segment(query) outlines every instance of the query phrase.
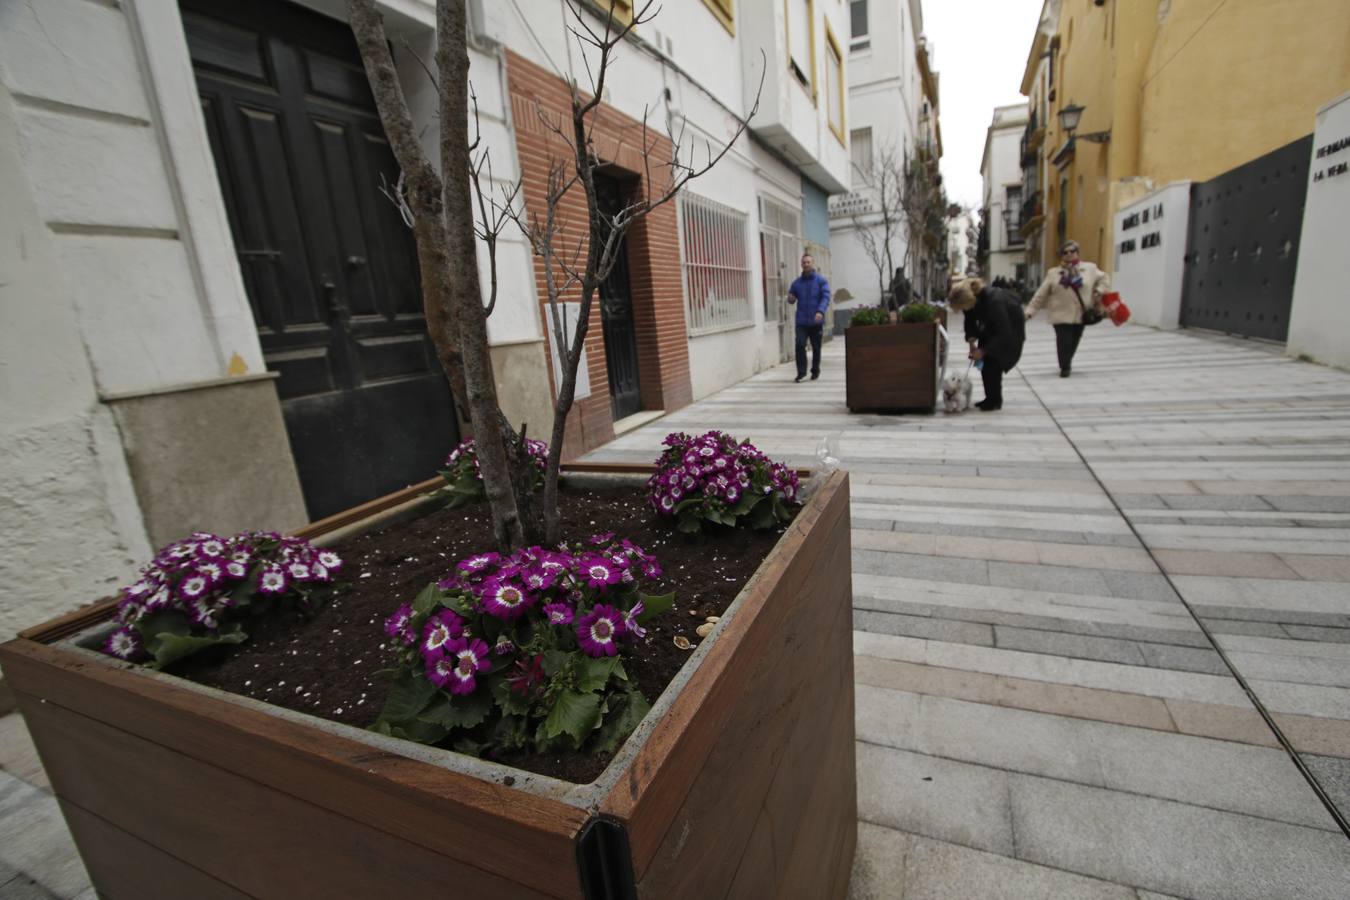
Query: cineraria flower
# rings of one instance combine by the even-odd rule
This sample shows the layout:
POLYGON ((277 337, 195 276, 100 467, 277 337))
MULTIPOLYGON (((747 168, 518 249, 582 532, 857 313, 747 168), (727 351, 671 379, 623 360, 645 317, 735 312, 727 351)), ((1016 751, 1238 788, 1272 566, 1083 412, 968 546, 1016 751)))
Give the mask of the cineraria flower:
POLYGON ((591 657, 612 656, 617 654, 617 639, 624 635, 624 621, 621 613, 612 606, 597 604, 587 615, 580 620, 576 628, 579 647, 591 657))
POLYGON ((529 599, 523 591, 515 585, 498 578, 491 578, 483 583, 480 597, 487 612, 495 617, 503 619, 516 619, 526 611, 529 599))
POLYGON ((144 601, 144 605, 145 609, 154 610, 167 608, 172 605, 172 595, 167 587, 162 587, 144 601))
POLYGON ((217 618, 218 608, 206 598, 197 598, 190 601, 188 605, 189 616, 192 621, 212 631, 218 629, 219 623, 217 618))
POLYGON ((447 610, 442 610, 431 617, 424 625, 421 649, 422 654, 429 657, 443 654, 447 646, 462 635, 464 622, 456 614, 447 610))
POLYGON ((267 594, 279 594, 287 590, 288 582, 283 570, 276 566, 269 566, 262 571, 259 577, 258 591, 267 594))
POLYGON ((562 603, 550 603, 543 606, 543 611, 549 622, 554 625, 565 625, 571 623, 574 617, 574 611, 569 605, 562 603))
POLYGON ((196 568, 197 574, 207 579, 208 584, 213 587, 223 580, 225 570, 219 559, 205 559, 198 561, 196 568))
POLYGON ((330 572, 335 572, 341 569, 343 562, 341 558, 335 553, 331 551, 321 551, 318 555, 318 563, 330 572))
POLYGON ((496 553, 484 553, 463 560, 457 564, 457 569, 466 573, 475 573, 483 570, 500 562, 500 555, 496 553))
POLYGON ((515 649, 515 645, 506 634, 502 634, 498 638, 493 648, 494 655, 499 656, 503 656, 512 653, 515 649))
POLYGON ((225 572, 232 578, 237 579, 241 579, 245 577, 247 573, 247 566, 243 563, 236 560, 231 560, 225 564, 225 572))
POLYGON ((181 582, 179 586, 179 593, 186 599, 190 600, 201 596, 209 589, 210 584, 207 578, 201 575, 192 575, 181 582))
POLYGON ((318 563, 313 563, 310 568, 310 580, 321 582, 327 582, 330 578, 328 570, 322 565, 318 563))
POLYGON ((124 660, 131 660, 141 655, 143 650, 140 634, 130 627, 124 626, 112 632, 102 646, 103 652, 117 657, 124 660))
POLYGON ((222 541, 213 536, 199 543, 197 550, 200 555, 210 557, 221 557, 224 553, 225 548, 222 541))
POLYGON ((631 609, 623 613, 623 623, 625 631, 636 639, 640 640, 646 637, 647 632, 646 628, 640 625, 637 620, 639 616, 643 613, 645 608, 643 603, 640 599, 631 609))
POLYGON ((138 597, 142 596, 150 591, 152 586, 147 580, 143 579, 125 589, 124 593, 129 597, 138 597))
POLYGON ((288 567, 288 571, 292 578, 298 581, 310 580, 311 574, 309 566, 300 562, 293 562, 288 567))
POLYGON ((614 539, 614 532, 609 532, 605 533, 592 535, 589 540, 591 544, 599 546, 608 544, 614 539))
POLYGON ((580 573, 587 586, 604 590, 609 586, 619 583, 622 577, 622 573, 619 567, 602 557, 596 556, 587 556, 580 561, 580 573))
POLYGON ((661 566, 653 559, 648 559, 643 562, 642 572, 643 576, 649 579, 655 579, 660 578, 663 573, 661 566))
POLYGON ((447 645, 446 655, 436 662, 437 674, 443 679, 437 686, 447 687, 452 694, 465 695, 473 692, 476 687, 475 675, 490 668, 487 644, 481 640, 460 638, 447 645), (441 664, 448 662, 453 664, 447 674, 441 664))
POLYGON ((536 592, 542 593, 553 586, 557 578, 557 572, 541 568, 526 573, 524 580, 527 587, 536 592))
POLYGON ((515 669, 507 679, 510 690, 514 693, 522 695, 528 695, 544 682, 546 677, 543 667, 543 654, 536 654, 527 661, 523 659, 517 660, 515 669))
POLYGON ((411 604, 405 602, 385 621, 384 630, 387 635, 396 639, 406 646, 413 644, 416 640, 416 636, 412 626, 413 609, 411 604))
POLYGON ((734 504, 739 500, 741 493, 740 488, 734 485, 729 485, 725 491, 725 498, 728 503, 734 504))
POLYGON ((658 502, 661 509, 665 512, 673 512, 676 505, 674 498, 667 494, 660 497, 658 502))

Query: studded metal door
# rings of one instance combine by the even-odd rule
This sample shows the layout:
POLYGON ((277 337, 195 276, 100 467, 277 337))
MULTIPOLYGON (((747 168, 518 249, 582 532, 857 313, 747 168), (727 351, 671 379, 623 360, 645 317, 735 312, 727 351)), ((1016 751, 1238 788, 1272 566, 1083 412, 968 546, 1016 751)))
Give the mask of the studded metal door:
MULTIPOLYGON (((599 289, 599 295, 612 416, 617 421, 641 411, 639 365, 632 295, 629 275, 627 238, 620 245, 615 265, 599 289)), ((627 202, 623 185, 619 180, 597 173, 595 183, 598 204, 605 213, 615 215, 627 202)))
POLYGON ((1286 340, 1306 192, 1312 142, 1311 134, 1204 183, 1197 184, 1192 188, 1180 324, 1276 341, 1286 340))

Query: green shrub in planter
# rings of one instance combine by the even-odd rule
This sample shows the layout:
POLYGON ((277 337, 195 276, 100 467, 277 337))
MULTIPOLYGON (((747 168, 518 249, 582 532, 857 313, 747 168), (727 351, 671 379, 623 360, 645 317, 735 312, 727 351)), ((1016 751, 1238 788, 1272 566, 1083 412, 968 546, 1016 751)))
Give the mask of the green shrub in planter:
POLYGON ((899 317, 902 322, 911 323, 927 323, 935 321, 938 316, 938 306, 922 302, 915 302, 906 305, 900 309, 899 317))
POLYGON ((881 307, 862 307, 857 310, 850 321, 850 327, 889 324, 890 319, 888 310, 881 307))

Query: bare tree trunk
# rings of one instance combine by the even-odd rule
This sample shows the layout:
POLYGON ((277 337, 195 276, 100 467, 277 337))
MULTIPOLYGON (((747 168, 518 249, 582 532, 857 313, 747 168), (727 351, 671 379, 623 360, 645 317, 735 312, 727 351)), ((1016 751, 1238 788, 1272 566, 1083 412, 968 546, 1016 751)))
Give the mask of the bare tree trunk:
POLYGON ((454 327, 445 290, 449 268, 444 220, 442 213, 442 182, 418 141, 392 58, 382 21, 374 6, 374 0, 350 0, 349 16, 386 135, 404 176, 408 204, 414 215, 414 230, 427 329, 459 410, 469 416, 459 332, 454 327))
POLYGON ((446 287, 455 326, 460 334, 468 411, 475 425, 476 453, 493 520, 496 542, 504 551, 523 546, 525 537, 508 460, 503 431, 515 436, 500 411, 490 353, 477 259, 472 196, 467 183, 472 174, 468 125, 469 108, 466 0, 437 0, 437 64, 440 82, 439 126, 447 252, 446 287))

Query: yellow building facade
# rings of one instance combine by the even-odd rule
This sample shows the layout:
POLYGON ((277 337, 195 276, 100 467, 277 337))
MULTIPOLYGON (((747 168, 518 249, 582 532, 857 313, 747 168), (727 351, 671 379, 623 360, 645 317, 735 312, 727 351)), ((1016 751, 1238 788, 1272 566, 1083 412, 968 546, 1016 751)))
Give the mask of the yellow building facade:
POLYGON ((1350 9, 1344 0, 1046 0, 1021 84, 1034 119, 1027 132, 1023 165, 1039 190, 1040 217, 1031 209, 1022 221, 1033 271, 1055 265, 1058 245, 1065 237, 1079 241, 1085 257, 1109 269, 1114 265, 1112 218, 1115 211, 1151 190, 1177 180, 1205 181, 1311 133, 1317 108, 1350 89, 1350 9), (1058 112, 1070 104, 1084 107, 1073 140, 1061 127, 1058 112))

